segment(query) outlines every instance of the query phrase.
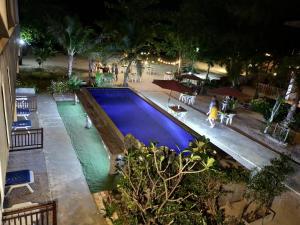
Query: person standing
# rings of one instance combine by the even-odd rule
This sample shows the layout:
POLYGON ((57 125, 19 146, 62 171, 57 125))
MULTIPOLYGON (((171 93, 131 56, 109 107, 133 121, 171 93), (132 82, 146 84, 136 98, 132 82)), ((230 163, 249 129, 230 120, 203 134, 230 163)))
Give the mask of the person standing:
POLYGON ((118 81, 118 67, 117 63, 115 63, 114 68, 114 72, 116 81, 118 81))
POLYGON ((217 99, 216 96, 213 96, 210 103, 209 107, 209 111, 207 113, 208 117, 207 119, 210 123, 211 126, 209 127, 213 128, 215 125, 216 119, 217 121, 218 112, 218 108, 219 104, 217 99))
POLYGON ((218 115, 218 109, 216 105, 213 105, 210 110, 208 117, 208 120, 210 124, 210 128, 213 128, 215 125, 218 115))
POLYGON ((209 105, 209 112, 208 110, 207 115, 209 115, 210 111, 213 106, 218 105, 218 102, 216 96, 213 96, 209 105))

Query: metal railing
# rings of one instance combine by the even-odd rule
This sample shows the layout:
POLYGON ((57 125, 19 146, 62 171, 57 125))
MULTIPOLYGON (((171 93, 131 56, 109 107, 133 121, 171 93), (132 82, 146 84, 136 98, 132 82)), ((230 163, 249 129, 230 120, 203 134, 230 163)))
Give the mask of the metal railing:
POLYGON ((284 92, 284 90, 268 84, 259 83, 258 85, 258 89, 259 93, 269 96, 276 96, 284 92))
POLYGON ((4 210, 2 217, 2 224, 5 225, 57 225, 57 220, 56 203, 54 200, 53 202, 42 204, 36 205, 38 206, 33 206, 6 212, 4 210))
POLYGON ((35 128, 37 129, 19 130, 13 130, 11 134, 11 140, 10 151, 17 151, 28 150, 39 149, 43 148, 43 128, 35 128))
POLYGON ((31 97, 27 96, 26 97, 22 96, 16 96, 16 108, 27 109, 29 109, 31 111, 36 111, 37 109, 37 101, 36 96, 29 96, 31 97))

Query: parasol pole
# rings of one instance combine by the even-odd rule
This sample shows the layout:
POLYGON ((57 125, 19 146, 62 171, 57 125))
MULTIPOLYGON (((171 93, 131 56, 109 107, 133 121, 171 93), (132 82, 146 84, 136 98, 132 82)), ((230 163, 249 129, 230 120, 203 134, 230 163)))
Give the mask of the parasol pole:
POLYGON ((169 104, 171 96, 172 90, 171 90, 169 94, 168 103, 168 107, 169 105, 169 104))

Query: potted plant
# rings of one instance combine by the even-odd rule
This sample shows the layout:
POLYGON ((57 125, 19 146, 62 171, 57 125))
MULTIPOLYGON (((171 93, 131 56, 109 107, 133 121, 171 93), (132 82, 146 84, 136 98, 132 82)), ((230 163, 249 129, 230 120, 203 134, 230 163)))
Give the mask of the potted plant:
POLYGON ((65 100, 69 98, 67 98, 69 91, 68 82, 63 80, 59 81, 53 81, 52 79, 50 86, 48 88, 49 91, 53 96, 56 101, 65 101, 65 100))
POLYGON ((77 77, 79 76, 73 75, 68 81, 68 89, 73 93, 74 97, 74 102, 75 106, 78 101, 78 98, 76 94, 76 91, 80 89, 80 86, 82 82, 82 80, 77 77))

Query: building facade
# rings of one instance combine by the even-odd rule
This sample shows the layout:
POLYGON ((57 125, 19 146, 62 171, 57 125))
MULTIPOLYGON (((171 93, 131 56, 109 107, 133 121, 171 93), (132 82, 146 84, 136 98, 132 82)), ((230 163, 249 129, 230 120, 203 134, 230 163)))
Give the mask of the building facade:
POLYGON ((1 209, 3 205, 4 193, 5 177, 7 166, 10 142, 12 123, 15 117, 15 87, 16 75, 18 71, 18 61, 19 47, 18 43, 19 39, 19 26, 18 9, 17 0, 0 0, 0 179, 1 209))

